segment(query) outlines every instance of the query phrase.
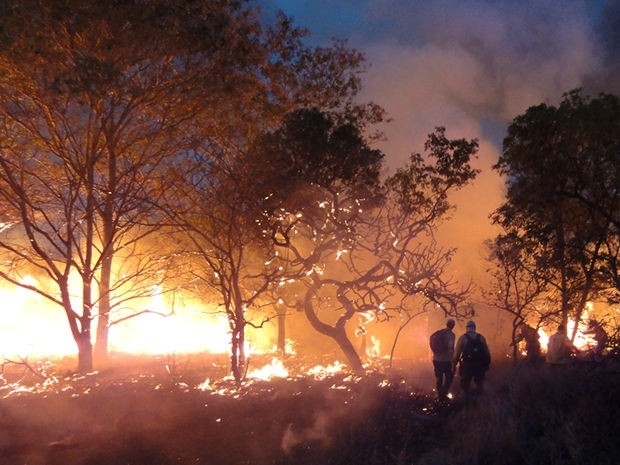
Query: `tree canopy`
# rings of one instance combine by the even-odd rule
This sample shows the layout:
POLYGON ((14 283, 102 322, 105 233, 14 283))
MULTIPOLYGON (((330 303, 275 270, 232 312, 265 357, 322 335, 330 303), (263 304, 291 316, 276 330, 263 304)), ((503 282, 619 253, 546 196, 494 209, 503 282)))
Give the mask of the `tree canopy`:
POLYGON ((544 278, 541 284, 552 308, 543 312, 566 324, 569 318, 579 321, 587 301, 606 299, 611 302, 618 300, 618 260, 620 241, 619 225, 620 197, 620 99, 614 95, 602 94, 595 98, 585 97, 578 89, 565 95, 559 106, 543 104, 532 107, 513 121, 504 140, 503 152, 494 168, 506 178, 506 202, 493 213, 493 221, 506 231, 497 239, 504 244, 509 236, 525 251, 516 263, 531 277, 544 278))
MULTIPOLYGON (((339 150, 347 149, 358 167, 353 178, 335 167, 330 172, 341 173, 341 179, 325 175, 308 184, 293 197, 284 200, 274 219, 274 237, 285 261, 292 284, 295 305, 302 308, 308 320, 315 330, 333 339, 347 358, 353 370, 363 371, 362 362, 349 337, 347 325, 354 319, 369 315, 378 321, 401 317, 412 308, 414 315, 427 311, 430 306, 441 308, 445 314, 465 315, 469 312, 464 302, 468 291, 445 277, 445 270, 455 250, 440 248, 434 239, 434 231, 452 207, 447 198, 449 192, 460 188, 475 178, 478 172, 469 165, 477 150, 477 140, 449 140, 443 127, 428 136, 424 154, 413 154, 408 164, 386 180, 379 179, 381 156, 367 147, 363 140, 351 144, 352 139, 346 137, 347 145, 336 144, 339 150)), ((327 137, 316 137, 311 130, 306 135, 304 146, 325 154, 323 160, 329 168, 331 158, 322 143, 327 137)), ((306 165, 297 163, 291 167, 292 172, 302 171, 306 165)), ((282 145, 287 147, 296 146, 294 140, 282 145)))
POLYGON ((0 277, 41 294, 63 308, 78 348, 80 372, 92 369, 91 323, 97 321, 96 353, 105 354, 108 329, 121 302, 149 295, 150 284, 160 286, 174 268, 190 272, 190 277, 216 291, 231 328, 233 371, 238 380, 244 369, 244 327, 258 323, 247 318, 247 309, 273 304, 279 292, 295 295, 315 329, 333 336, 357 369, 360 365, 343 329, 352 317, 371 310, 384 317, 400 310, 413 295, 455 314, 464 295, 441 275, 454 250, 438 248, 433 236, 435 226, 452 209, 447 193, 472 181, 477 173, 468 165, 477 150, 477 141, 448 140, 442 127, 429 136, 425 155, 416 154, 386 182, 381 177, 383 154, 372 147, 374 124, 383 121, 384 111, 374 103, 358 101, 365 64, 363 55, 339 40, 326 47, 306 47, 305 32, 280 14, 270 26, 260 23, 258 11, 245 1, 116 0, 112 2, 62 0, 11 0, 0 4, 0 201, 4 218, 0 241, 4 260, 0 277), (334 328, 319 315, 321 301, 343 312, 334 328), (52 287, 23 283, 24 270, 36 270, 52 287), (78 276, 79 292, 70 286, 78 276))
MULTIPOLYGON (((80 353, 80 370, 91 370, 91 321, 97 319, 97 343, 104 354, 115 290, 128 283, 126 265, 122 275, 115 273, 113 264, 147 236, 166 227, 164 211, 183 205, 172 186, 173 174, 201 156, 203 163, 224 166, 233 161, 228 157, 258 133, 278 126, 283 114, 310 101, 318 102, 328 111, 347 107, 350 114, 381 115, 381 110, 371 104, 359 105, 351 101, 359 87, 358 69, 364 63, 361 54, 338 43, 331 47, 310 49, 301 42, 306 33, 281 14, 271 26, 260 24, 258 11, 245 1, 211 1, 121 0, 112 2, 59 0, 4 1, 0 6, 0 163, 1 172, 0 195, 5 222, 1 246, 5 255, 2 277, 22 286, 20 275, 26 268, 25 262, 56 283, 57 290, 33 289, 64 308, 80 353), (69 276, 80 276, 81 288, 79 300, 69 288, 69 276)), ((137 280, 146 273, 145 260, 138 260, 131 274, 137 280)), ((142 255, 162 267, 161 248, 142 255)))

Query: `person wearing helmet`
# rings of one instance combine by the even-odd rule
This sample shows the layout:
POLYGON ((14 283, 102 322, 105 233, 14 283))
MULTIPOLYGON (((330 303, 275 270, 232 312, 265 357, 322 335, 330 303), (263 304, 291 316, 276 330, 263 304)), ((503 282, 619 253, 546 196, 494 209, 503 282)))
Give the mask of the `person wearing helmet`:
POLYGON ((490 353, 486 340, 482 334, 476 332, 476 323, 471 319, 466 326, 466 332, 460 336, 457 342, 453 362, 453 370, 456 371, 457 366, 459 367, 460 383, 462 389, 465 396, 465 400, 468 401, 472 398, 472 394, 478 395, 482 393, 485 375, 489 368, 491 360, 490 353), (471 388, 472 380, 476 386, 473 392, 471 388))

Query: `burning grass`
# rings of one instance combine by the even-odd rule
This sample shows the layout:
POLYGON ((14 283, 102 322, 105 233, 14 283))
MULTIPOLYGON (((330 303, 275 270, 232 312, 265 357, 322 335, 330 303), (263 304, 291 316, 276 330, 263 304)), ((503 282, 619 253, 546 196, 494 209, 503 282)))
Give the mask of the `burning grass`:
POLYGON ((45 377, 18 365, 5 366, 0 394, 0 460, 1 464, 82 465, 252 464, 301 465, 473 464, 508 465, 528 463, 573 464, 613 464, 618 460, 620 369, 613 359, 602 365, 582 363, 553 372, 545 368, 494 366, 490 372, 487 392, 477 403, 465 406, 457 397, 449 406, 435 403, 431 379, 419 374, 430 367, 374 371, 360 378, 328 366, 313 371, 297 357, 294 370, 291 359, 280 364, 269 358, 252 362, 257 366, 270 366, 261 372, 286 368, 286 377, 252 377, 240 388, 226 374, 226 357, 200 356, 152 357, 148 359, 127 357, 117 358, 108 370, 77 377, 64 369, 75 361, 47 361, 45 377))

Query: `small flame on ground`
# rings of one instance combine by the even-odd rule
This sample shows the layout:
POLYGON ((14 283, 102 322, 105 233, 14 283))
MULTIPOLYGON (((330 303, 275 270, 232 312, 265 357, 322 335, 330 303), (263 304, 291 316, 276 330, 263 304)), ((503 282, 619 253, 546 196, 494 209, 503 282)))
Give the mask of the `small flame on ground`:
POLYGON ((248 378, 254 378, 262 380, 267 381, 275 377, 282 378, 287 378, 289 374, 288 370, 284 366, 281 360, 275 357, 274 357, 269 364, 266 365, 259 369, 254 370, 247 375, 248 378))
POLYGON ((314 376, 315 379, 324 379, 329 376, 343 371, 345 367, 345 365, 338 361, 337 361, 332 364, 327 366, 318 365, 308 370, 308 374, 314 376))

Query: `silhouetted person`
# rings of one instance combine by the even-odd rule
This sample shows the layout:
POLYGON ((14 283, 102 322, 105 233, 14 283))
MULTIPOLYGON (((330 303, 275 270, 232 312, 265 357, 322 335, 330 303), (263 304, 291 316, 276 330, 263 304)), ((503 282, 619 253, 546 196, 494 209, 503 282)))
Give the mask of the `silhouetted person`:
POLYGON ((460 382, 466 401, 470 400, 473 394, 480 395, 483 391, 483 386, 486 372, 489 368, 491 360, 490 353, 486 340, 482 335, 476 332, 476 326, 474 321, 470 320, 466 326, 466 332, 460 336, 457 342, 453 362, 453 368, 455 372, 458 364, 459 368, 460 382), (471 390, 472 379, 475 385, 475 392, 471 390))
POLYGON ((524 359, 525 362, 535 364, 541 360, 541 350, 540 337, 536 329, 524 323, 519 326, 519 332, 515 341, 515 343, 519 343, 521 341, 525 341, 525 347, 526 355, 524 359))
POLYGON ((436 379, 436 388, 439 400, 443 401, 447 400, 451 385, 454 377, 454 373, 452 363, 454 352, 455 336, 452 330, 455 325, 454 319, 449 318, 446 323, 446 327, 432 334, 430 343, 433 356, 432 360, 436 379))
POLYGON ((608 336, 602 325, 597 320, 591 319, 589 322, 587 331, 584 332, 584 334, 592 335, 594 340, 596 341, 596 346, 591 349, 595 355, 602 355, 604 350, 607 345, 608 340, 608 336))
POLYGON ((549 337, 546 361, 552 365, 561 365, 569 363, 571 354, 576 350, 568 337, 567 337, 565 328, 561 323, 558 327, 556 332, 549 337))

